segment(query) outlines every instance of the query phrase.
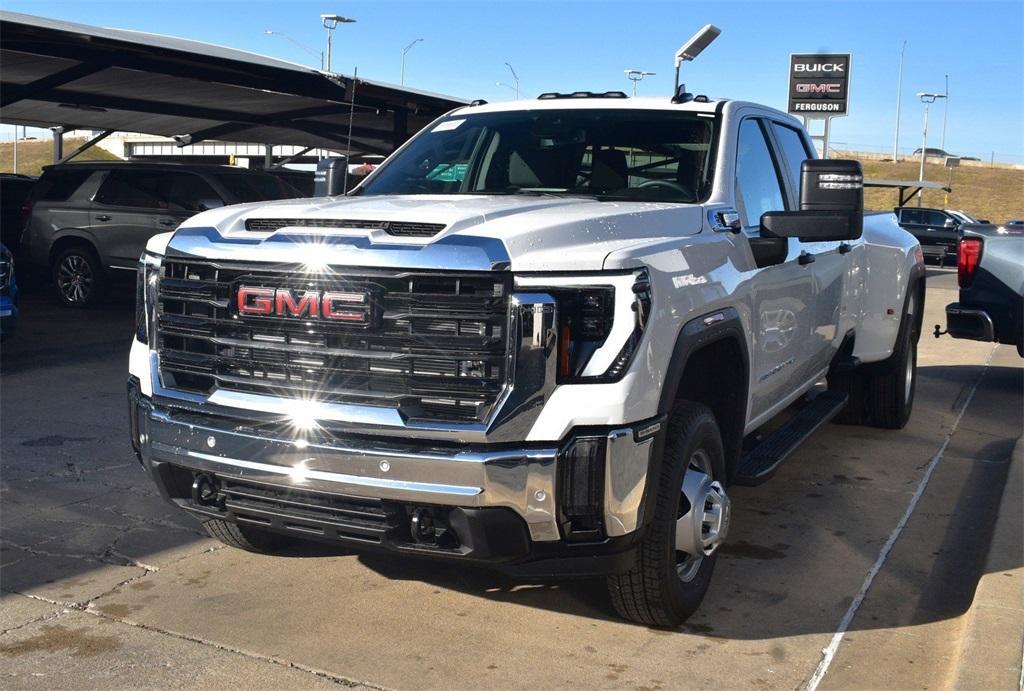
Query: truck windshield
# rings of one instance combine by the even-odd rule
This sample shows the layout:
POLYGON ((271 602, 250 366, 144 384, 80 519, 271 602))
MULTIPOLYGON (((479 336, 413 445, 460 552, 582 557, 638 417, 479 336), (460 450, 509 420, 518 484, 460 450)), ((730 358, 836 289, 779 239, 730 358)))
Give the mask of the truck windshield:
POLYGON ((582 195, 599 199, 689 203, 702 201, 710 192, 717 119, 691 113, 665 112, 630 109, 587 109, 583 110, 542 110, 456 115, 444 119, 416 137, 407 148, 389 161, 356 192, 365 195, 412 195, 435 194, 476 195, 582 195))

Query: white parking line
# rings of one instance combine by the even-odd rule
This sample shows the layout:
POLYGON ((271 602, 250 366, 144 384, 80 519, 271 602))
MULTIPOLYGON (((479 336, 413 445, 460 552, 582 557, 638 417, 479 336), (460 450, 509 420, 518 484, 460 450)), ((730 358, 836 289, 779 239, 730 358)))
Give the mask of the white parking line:
POLYGON ((944 453, 959 425, 963 416, 972 400, 981 381, 990 365, 997 346, 993 346, 985 362, 981 373, 974 383, 944 441, 929 463, 902 517, 883 546, 875 562, 869 570, 859 591, 844 615, 828 646, 822 651, 823 657, 821 661, 805 687, 806 691, 815 691, 827 672, 850 625, 880 569, 884 564, 894 544, 902 532, 923 494, 938 463, 942 460, 944 453))

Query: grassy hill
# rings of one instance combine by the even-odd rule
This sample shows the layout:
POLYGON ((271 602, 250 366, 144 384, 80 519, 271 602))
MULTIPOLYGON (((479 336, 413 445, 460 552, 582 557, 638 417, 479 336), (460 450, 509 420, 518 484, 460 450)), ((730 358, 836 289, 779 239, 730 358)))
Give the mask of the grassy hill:
MULTIPOLYGON (((18 173, 28 175, 39 176, 43 166, 52 164, 52 141, 47 140, 18 141, 18 173)), ((13 172, 13 142, 0 142, 0 172, 13 172)), ((118 157, 99 147, 93 147, 79 156, 74 160, 120 160, 118 157)), ((85 142, 85 138, 65 138, 64 145, 65 154, 69 153, 85 142)))
MULTIPOLYGON (((977 218, 987 219, 995 223, 1024 218, 1024 170, 995 167, 970 167, 964 166, 953 170, 952 192, 949 196, 948 203, 944 202, 945 192, 938 190, 926 190, 923 195, 923 206, 937 208, 951 208, 962 209, 977 218)), ((919 163, 908 161, 896 163, 873 160, 863 162, 865 178, 908 180, 917 180, 919 172, 919 163)), ((898 203, 898 191, 885 189, 868 189, 865 194, 865 206, 877 210, 890 209, 898 203)), ((948 171, 944 166, 936 164, 926 164, 925 180, 940 182, 945 184, 948 178, 948 171)), ((916 196, 910 204, 916 205, 916 196)))

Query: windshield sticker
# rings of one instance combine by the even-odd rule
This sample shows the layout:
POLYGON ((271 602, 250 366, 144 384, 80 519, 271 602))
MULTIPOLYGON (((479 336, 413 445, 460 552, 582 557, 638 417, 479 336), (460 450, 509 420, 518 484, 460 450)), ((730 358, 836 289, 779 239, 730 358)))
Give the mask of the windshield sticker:
POLYGON ((454 130, 466 121, 462 119, 460 120, 449 120, 439 123, 431 132, 440 132, 454 130))
POLYGON ((441 164, 435 167, 431 172, 427 174, 426 179, 448 182, 460 182, 464 180, 468 167, 468 163, 456 163, 454 164, 441 164))

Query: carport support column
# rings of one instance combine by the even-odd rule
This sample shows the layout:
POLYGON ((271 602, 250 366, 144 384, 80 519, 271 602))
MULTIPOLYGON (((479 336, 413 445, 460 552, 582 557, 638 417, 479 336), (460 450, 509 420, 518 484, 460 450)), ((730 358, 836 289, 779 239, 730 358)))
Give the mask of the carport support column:
POLYGON ((409 138, 408 129, 408 112, 403 109, 396 109, 394 115, 393 141, 392 142, 393 149, 399 148, 409 138))
POLYGON ((60 162, 63 157, 63 141, 64 127, 53 127, 51 129, 53 136, 53 163, 56 164, 60 162))
POLYGON ((273 145, 267 144, 265 147, 264 170, 268 170, 272 168, 273 164, 273 145))

